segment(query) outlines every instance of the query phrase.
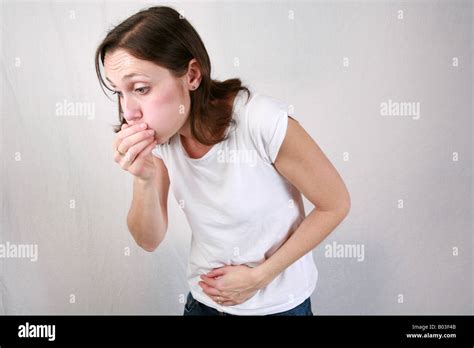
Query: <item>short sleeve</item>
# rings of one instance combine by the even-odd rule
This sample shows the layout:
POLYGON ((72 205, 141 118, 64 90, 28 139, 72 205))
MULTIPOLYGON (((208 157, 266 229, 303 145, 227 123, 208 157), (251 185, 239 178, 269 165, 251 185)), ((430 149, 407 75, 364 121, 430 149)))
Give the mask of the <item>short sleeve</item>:
POLYGON ((259 94, 254 96, 248 110, 247 119, 250 136, 261 157, 268 163, 273 164, 285 137, 288 124, 288 104, 282 100, 259 94))

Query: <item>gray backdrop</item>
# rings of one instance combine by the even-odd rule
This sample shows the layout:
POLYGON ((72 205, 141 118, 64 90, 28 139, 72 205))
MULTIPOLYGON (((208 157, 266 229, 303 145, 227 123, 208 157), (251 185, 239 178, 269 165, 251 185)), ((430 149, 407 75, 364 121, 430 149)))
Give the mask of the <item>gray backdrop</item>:
MULTIPOLYGON (((116 103, 105 98, 96 79, 93 64, 93 52, 107 30, 140 9, 153 4, 168 4, 182 12, 200 33, 211 58, 214 79, 238 77, 262 93, 286 100, 292 113, 317 142, 341 174, 351 194, 352 208, 348 217, 313 251, 320 279, 312 299, 315 314, 473 314, 472 240, 472 1, 429 1, 217 2, 34 2, 1 2, 1 203, 0 314, 182 314, 184 298, 188 290, 185 275, 191 231, 171 191, 169 198, 170 227, 164 242, 153 254, 137 248, 125 224, 132 193, 132 177, 113 161, 111 124, 117 122, 116 103)), ((305 199, 306 213, 314 207, 305 199)))

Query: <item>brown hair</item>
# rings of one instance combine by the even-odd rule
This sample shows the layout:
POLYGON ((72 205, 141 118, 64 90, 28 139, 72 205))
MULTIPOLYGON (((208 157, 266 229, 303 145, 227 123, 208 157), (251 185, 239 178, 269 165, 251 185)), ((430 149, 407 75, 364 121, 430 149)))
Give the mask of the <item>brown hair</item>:
MULTIPOLYGON (((196 58, 201 71, 202 79, 197 89, 190 91, 191 106, 189 115, 190 119, 190 127, 192 136, 201 143, 207 145, 213 145, 225 139, 223 132, 231 124, 235 123, 232 117, 232 106, 227 100, 228 98, 241 90, 246 90, 250 99, 250 92, 248 88, 242 85, 241 79, 236 78, 220 81, 211 79, 211 66, 209 56, 199 35, 190 23, 174 9, 166 6, 156 6, 142 10, 128 18, 108 32, 105 38, 98 47, 95 54, 95 69, 102 89, 105 93, 104 87, 110 91, 100 72, 100 64, 104 64, 105 53, 118 49, 123 49, 136 58, 150 61, 169 70, 174 77, 181 77, 186 73, 190 59, 196 58)), ((118 132, 123 124, 126 123, 120 103, 120 97, 118 95, 119 125, 114 126, 114 131, 118 132)))

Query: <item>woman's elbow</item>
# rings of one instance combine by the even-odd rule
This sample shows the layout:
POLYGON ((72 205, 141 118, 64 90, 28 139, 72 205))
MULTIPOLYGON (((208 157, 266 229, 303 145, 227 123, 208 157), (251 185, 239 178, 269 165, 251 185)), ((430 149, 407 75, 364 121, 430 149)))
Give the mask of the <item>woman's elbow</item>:
POLYGON ((148 252, 154 252, 158 247, 161 243, 164 238, 162 237, 156 237, 152 239, 142 240, 136 240, 137 245, 144 250, 148 252))
POLYGON ((160 244, 160 242, 148 243, 138 243, 137 241, 138 246, 144 250, 148 252, 153 252, 157 249, 160 244))
POLYGON ((338 203, 334 209, 333 209, 343 219, 349 214, 351 207, 351 200, 349 195, 347 191, 338 201, 338 203))
POLYGON ((349 214, 351 207, 351 202, 350 195, 347 193, 346 197, 341 204, 341 208, 344 218, 349 214))

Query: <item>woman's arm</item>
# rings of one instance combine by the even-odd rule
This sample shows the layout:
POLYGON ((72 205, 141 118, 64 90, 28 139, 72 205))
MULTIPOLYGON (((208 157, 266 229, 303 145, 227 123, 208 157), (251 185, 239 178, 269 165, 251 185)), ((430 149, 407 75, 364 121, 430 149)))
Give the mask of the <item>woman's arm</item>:
POLYGON ((297 260, 313 249, 332 232, 347 215, 350 209, 350 197, 347 189, 340 175, 316 143, 296 120, 289 118, 287 133, 274 164, 279 173, 295 186, 315 207, 286 242, 269 258, 263 263, 255 268, 261 287, 265 286, 269 283, 280 273, 297 260))
POLYGON ((145 250, 150 252, 155 250, 164 238, 168 227, 168 219, 167 204, 169 188, 170 183, 167 170, 162 160, 157 158, 153 157, 154 162, 157 168, 155 177, 147 181, 140 180, 135 176, 133 184, 133 197, 130 209, 127 218, 127 224, 130 231, 137 244, 145 250))
POLYGON ((244 302, 254 294, 257 290, 266 286, 279 274, 297 260, 313 249, 332 232, 347 215, 350 209, 350 196, 342 179, 334 167, 315 142, 296 120, 290 117, 286 134, 274 164, 279 173, 295 186, 316 208, 309 214, 284 244, 264 262, 255 268, 250 268, 242 266, 226 266, 216 269, 201 277, 204 282, 200 283, 206 293, 214 298, 218 295, 224 298, 224 305, 230 305, 244 302))

